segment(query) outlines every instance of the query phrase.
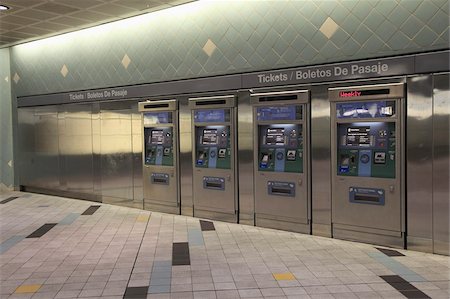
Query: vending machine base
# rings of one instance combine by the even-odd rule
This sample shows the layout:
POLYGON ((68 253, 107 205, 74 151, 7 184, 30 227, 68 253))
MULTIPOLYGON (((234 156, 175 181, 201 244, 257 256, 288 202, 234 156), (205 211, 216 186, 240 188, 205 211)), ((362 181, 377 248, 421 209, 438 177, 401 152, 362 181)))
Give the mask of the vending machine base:
POLYGON ((405 238, 403 234, 397 231, 392 231, 380 230, 368 228, 363 228, 355 226, 340 224, 333 224, 333 237, 335 238, 366 243, 373 244, 382 244, 386 246, 402 249, 405 243, 405 238))
POLYGON ((307 234, 310 234, 310 224, 306 221, 301 223, 299 222, 289 221, 284 217, 283 219, 272 216, 268 217, 264 215, 258 215, 255 221, 255 225, 261 227, 276 229, 295 232, 307 234))

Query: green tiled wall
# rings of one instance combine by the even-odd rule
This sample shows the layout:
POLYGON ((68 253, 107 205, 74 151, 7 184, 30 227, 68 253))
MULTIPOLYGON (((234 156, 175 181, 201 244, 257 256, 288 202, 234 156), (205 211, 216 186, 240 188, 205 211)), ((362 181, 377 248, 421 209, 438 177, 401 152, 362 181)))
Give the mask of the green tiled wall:
POLYGON ((248 1, 196 2, 152 14, 36 42, 12 47, 11 52, 13 83, 15 94, 19 96, 150 82, 289 67, 385 56, 449 48, 449 0, 342 0, 248 1), (338 26, 337 31, 329 38, 319 30, 329 16, 338 26), (217 48, 210 56, 202 49, 210 39, 217 48), (131 62, 126 68, 122 63, 125 53, 131 62), (65 64, 68 72, 60 72, 65 64))
POLYGON ((5 187, 11 188, 13 183, 13 169, 9 164, 13 159, 12 129, 11 90, 10 65, 10 60, 9 49, 0 49, 0 191, 5 187))

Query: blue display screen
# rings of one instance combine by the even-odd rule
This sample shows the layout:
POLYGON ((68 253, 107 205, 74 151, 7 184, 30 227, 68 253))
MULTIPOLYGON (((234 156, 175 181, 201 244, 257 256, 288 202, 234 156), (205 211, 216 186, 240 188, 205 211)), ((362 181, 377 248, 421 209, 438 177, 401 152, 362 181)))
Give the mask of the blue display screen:
POLYGON ((229 110, 227 109, 207 109, 203 110, 195 110, 194 113, 194 122, 204 123, 207 122, 213 123, 220 122, 225 122, 229 121, 229 110))
POLYGON ((268 106, 258 107, 256 113, 257 111, 257 120, 261 121, 284 120, 294 120, 301 119, 301 106, 291 105, 289 106, 268 106))
POLYGON ((365 118, 382 118, 391 117, 395 115, 395 101, 366 101, 362 102, 354 102, 336 103, 336 117, 340 119, 365 118))
POLYGON ((171 112, 147 112, 145 113, 144 114, 144 124, 165 124, 172 123, 172 117, 171 112))

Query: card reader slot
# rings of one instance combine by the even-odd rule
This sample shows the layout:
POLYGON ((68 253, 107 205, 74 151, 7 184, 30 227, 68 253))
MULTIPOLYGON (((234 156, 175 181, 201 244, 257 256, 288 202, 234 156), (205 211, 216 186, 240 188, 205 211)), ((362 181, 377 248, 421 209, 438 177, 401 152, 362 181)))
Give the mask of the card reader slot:
POLYGON ((380 198, 379 196, 364 194, 355 194, 354 199, 354 201, 358 201, 373 202, 378 203, 380 202, 380 198))
POLYGON ((283 188, 272 187, 271 192, 272 190, 272 194, 277 194, 288 195, 292 194, 292 190, 291 189, 287 189, 283 188))
POLYGON ((216 182, 206 182, 205 185, 205 187, 215 189, 221 189, 223 188, 223 184, 216 182))

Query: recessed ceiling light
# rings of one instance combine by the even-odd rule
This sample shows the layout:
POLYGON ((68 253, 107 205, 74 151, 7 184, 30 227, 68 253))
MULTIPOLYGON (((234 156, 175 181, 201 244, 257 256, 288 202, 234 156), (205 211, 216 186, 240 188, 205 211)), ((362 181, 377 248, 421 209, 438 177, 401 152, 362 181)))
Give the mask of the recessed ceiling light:
POLYGON ((5 5, 0 4, 0 11, 3 11, 11 9, 9 8, 11 7, 9 7, 5 5))

